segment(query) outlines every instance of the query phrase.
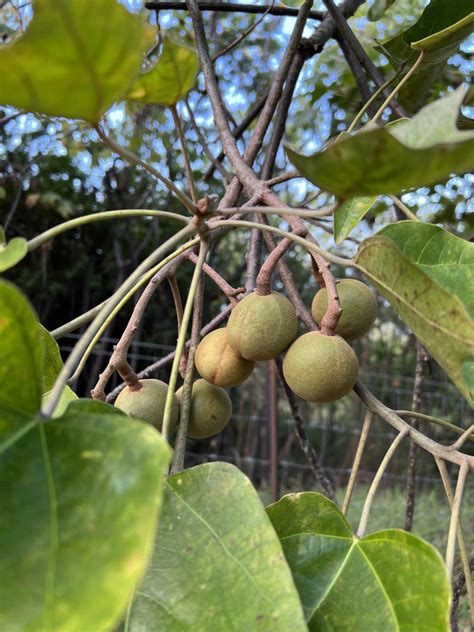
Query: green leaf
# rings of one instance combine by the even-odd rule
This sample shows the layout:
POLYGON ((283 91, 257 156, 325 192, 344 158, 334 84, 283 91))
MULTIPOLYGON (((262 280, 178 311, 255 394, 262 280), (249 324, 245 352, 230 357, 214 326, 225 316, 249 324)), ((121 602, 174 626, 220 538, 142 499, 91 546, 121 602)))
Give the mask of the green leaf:
POLYGON ((185 96, 194 85, 199 67, 199 62, 196 50, 182 43, 178 43, 169 37, 165 37, 163 43, 163 50, 155 66, 150 70, 140 75, 133 84, 127 98, 146 103, 170 106, 174 105, 185 96))
POLYGON ((403 87, 397 97, 401 104, 410 112, 416 111, 423 103, 427 93, 440 74, 449 58, 457 52, 461 43, 474 29, 474 16, 472 0, 431 0, 416 23, 405 32, 382 44, 379 50, 385 53, 393 65, 397 68, 403 65, 408 71, 419 56, 420 52, 424 50, 424 59, 414 74, 403 87))
POLYGON ((115 0, 101 0, 100 10, 92 10, 89 0, 36 0, 33 5, 33 18, 24 35, 10 45, 0 48, 0 103, 53 116, 62 116, 96 122, 113 103, 123 98, 140 68, 146 43, 149 39, 149 31, 137 16, 133 16, 115 0))
POLYGON ((228 630, 302 631, 306 629, 299 599, 279 543, 257 495, 249 480, 236 467, 222 463, 209 463, 186 470, 167 479, 162 517, 155 544, 155 549, 148 571, 136 594, 129 618, 129 631, 157 630, 161 632, 189 630, 205 630, 209 632, 228 630))
POLYGON ((60 632, 78 632, 111 629, 127 606, 131 592, 140 580, 151 549, 160 502, 164 475, 170 459, 170 449, 157 431, 150 426, 129 418, 112 406, 90 400, 74 401, 60 419, 46 420, 39 415, 43 382, 51 380, 59 364, 55 349, 50 346, 47 375, 43 374, 43 334, 28 302, 11 284, 0 280, 0 481, 0 504, 2 508, 0 520, 0 604, 0 628, 12 632, 27 632, 33 630, 54 630, 60 632))
POLYGON ((385 12, 393 5, 396 0, 374 0, 374 2, 369 9, 367 15, 370 21, 376 21, 382 18, 385 12))
POLYGON ((394 529, 378 532, 360 539, 354 537, 351 528, 338 508, 328 498, 316 493, 289 494, 266 510, 280 539, 302 601, 309 629, 321 632, 352 632, 416 630, 428 630, 432 632, 447 632, 450 603, 450 586, 443 562, 438 552, 429 544, 409 533, 394 529))
POLYGON ((131 592, 142 574, 152 545, 160 500, 160 491, 170 452, 164 441, 152 427, 129 419, 110 406, 88 401, 79 401, 70 405, 64 417, 47 422, 32 417, 28 422, 6 411, 0 411, 0 464, 2 520, 0 520, 1 628, 12 632, 32 630, 51 630, 68 632, 111 629, 125 608, 131 592))
POLYGON ((16 237, 12 239, 7 243, 5 240, 5 235, 3 229, 1 227, 0 242, 0 272, 3 272, 13 267, 27 255, 27 240, 21 237, 16 237))
POLYGON ((458 131, 455 126, 459 108, 465 93, 461 87, 456 92, 438 100, 425 107, 412 120, 404 120, 383 128, 364 130, 349 137, 344 137, 311 156, 303 156, 286 147, 289 159, 305 178, 322 189, 335 194, 342 199, 381 194, 398 193, 402 190, 433 184, 447 178, 454 172, 461 173, 474 167, 474 133, 470 131, 458 131))
POLYGON ((39 330, 35 316, 29 303, 10 283, 0 279, 0 410, 4 409, 26 415, 35 414, 39 409, 41 401, 42 389, 41 381, 43 364, 40 346, 39 330))
POLYGON ((355 260, 357 266, 372 282, 422 342, 433 357, 442 367, 471 405, 474 405, 474 396, 465 378, 465 363, 474 360, 474 295, 469 289, 474 286, 474 245, 449 233, 438 226, 410 221, 405 221, 388 226, 361 244, 355 260))
POLYGON ((472 398, 474 399, 474 359, 469 361, 464 362, 462 369, 462 376, 468 388, 472 398))
POLYGON ((374 204, 377 198, 375 195, 368 197, 354 198, 345 202, 337 208, 334 214, 334 237, 336 244, 341 244, 344 240, 357 225, 374 204))
MULTIPOLYGON (((43 387, 44 391, 43 398, 43 403, 46 402, 53 388, 57 377, 63 367, 63 364, 58 344, 48 331, 41 325, 39 325, 40 329, 43 348, 44 360, 44 364, 43 387)), ((69 386, 65 386, 54 412, 55 417, 63 414, 70 402, 79 398, 69 386)))

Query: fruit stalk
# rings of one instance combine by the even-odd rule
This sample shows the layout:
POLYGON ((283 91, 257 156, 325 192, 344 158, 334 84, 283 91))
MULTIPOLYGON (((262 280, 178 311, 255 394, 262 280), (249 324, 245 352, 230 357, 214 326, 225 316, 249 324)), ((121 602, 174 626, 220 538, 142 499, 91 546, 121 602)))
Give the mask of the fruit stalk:
POLYGON ((187 331, 190 319, 195 296, 202 269, 208 250, 208 243, 201 234, 200 248, 198 260, 193 275, 189 289, 183 315, 183 320, 180 328, 176 346, 176 350, 171 371, 163 419, 163 428, 162 433, 164 438, 167 439, 169 435, 173 398, 175 393, 180 361, 185 348, 187 331))
POLYGON ((74 372, 82 357, 96 333, 121 300, 147 270, 154 265, 176 244, 189 237, 195 230, 194 226, 189 225, 176 233, 162 244, 143 261, 127 279, 120 286, 90 324, 75 346, 65 363, 56 380, 51 394, 42 411, 43 417, 47 418, 51 417, 58 403, 64 388, 69 378, 74 372))
POLYGON ((171 475, 184 469, 184 465, 186 445, 186 441, 189 419, 191 408, 192 388, 195 374, 195 358, 196 350, 200 340, 202 319, 203 304, 204 282, 202 272, 199 278, 194 301, 193 316, 190 343, 188 354, 180 404, 180 416, 177 434, 175 444, 175 450, 170 472, 171 475))

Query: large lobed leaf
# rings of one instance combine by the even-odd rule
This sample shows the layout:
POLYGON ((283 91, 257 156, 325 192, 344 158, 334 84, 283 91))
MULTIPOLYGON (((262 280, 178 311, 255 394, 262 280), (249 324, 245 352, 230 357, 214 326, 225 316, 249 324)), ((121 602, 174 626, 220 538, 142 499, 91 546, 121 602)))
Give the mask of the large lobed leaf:
POLYGON ((196 51, 192 48, 169 37, 164 37, 163 42, 163 50, 156 64, 148 71, 139 75, 130 89, 127 99, 146 103, 173 106, 186 95, 189 90, 194 86, 199 68, 199 61, 196 51))
POLYGON ((474 406, 474 387, 471 367, 474 360, 474 295, 471 289, 474 285, 474 244, 457 237, 437 226, 408 221, 404 221, 388 226, 362 243, 355 259, 357 267, 367 276, 403 319, 445 371, 470 404, 474 406))
POLYGON ((347 135, 311 156, 304 156, 286 147, 288 157, 304 177, 317 186, 345 200, 353 197, 395 193, 420 186, 433 184, 447 178, 454 172, 462 173, 474 167, 474 131, 457 131, 456 124, 459 108, 466 93, 461 87, 453 93, 426 106, 412 120, 403 120, 387 127, 365 130, 348 137, 347 135))
POLYGON ((149 39, 149 31, 137 16, 133 16, 115 0, 100 0, 100 10, 88 0, 34 0, 33 5, 33 18, 24 35, 9 45, 0 47, 0 103, 53 116, 62 116, 96 122, 114 102, 123 98, 140 68, 146 43, 149 39))
POLYGON ((425 56, 415 72, 401 90, 397 97, 404 107, 411 112, 416 111, 423 103, 427 93, 443 69, 449 58, 456 53, 461 43, 474 29, 474 14, 472 0, 431 0, 421 15, 418 21, 406 31, 381 45, 380 50, 386 54, 393 65, 397 68, 403 66, 408 71, 416 61, 422 51, 425 56))
POLYGON ((192 468, 168 478, 166 484, 163 510, 152 559, 144 579, 137 591, 128 618, 126 629, 131 631, 162 632, 190 630, 213 632, 226 630, 288 632, 306 629, 301 604, 277 537, 267 517, 256 492, 247 478, 236 467, 223 463, 209 463, 192 468))
POLYGON ((43 382, 49 378, 43 374, 43 356, 38 323, 27 301, 11 284, 0 281, 1 372, 0 389, 0 536, 0 629, 15 632, 34 630, 74 632, 111 629, 127 605, 130 593, 141 577, 151 548, 160 502, 164 474, 170 458, 170 451, 162 438, 152 427, 130 419, 111 406, 88 400, 73 402, 61 418, 46 421, 39 414, 43 382))
POLYGON ((447 632, 450 601, 450 586, 443 562, 438 552, 429 544, 409 533, 394 529, 382 531, 359 539, 354 536, 348 523, 335 504, 320 494, 308 492, 285 496, 277 503, 268 507, 267 512, 280 539, 302 601, 309 629, 320 632, 350 632, 428 630, 432 632, 447 632))

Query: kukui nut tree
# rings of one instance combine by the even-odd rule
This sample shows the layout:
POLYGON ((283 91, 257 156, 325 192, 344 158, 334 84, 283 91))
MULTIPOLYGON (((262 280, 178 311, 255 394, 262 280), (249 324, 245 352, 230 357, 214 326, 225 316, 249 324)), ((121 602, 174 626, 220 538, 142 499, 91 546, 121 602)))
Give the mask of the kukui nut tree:
MULTIPOLYGON (((9 160, 27 129, 57 136, 56 155, 69 152, 88 175, 81 212, 71 216, 71 202, 61 198, 63 175, 51 179, 52 190, 28 195, 28 220, 13 221, 23 194, 37 182, 38 164, 48 156, 41 143, 32 146, 27 160, 8 165, 17 185, 0 234, 0 271, 14 276, 37 252, 43 257, 73 230, 73 257, 94 222, 142 227, 144 239, 126 262, 116 240, 105 266, 89 269, 99 291, 112 276, 117 286, 94 307, 50 332, 40 325, 30 302, 10 281, 0 280, 0 575, 0 620, 3 631, 193 630, 209 632, 227 630, 444 631, 456 625, 458 587, 465 582, 468 606, 474 611, 469 558, 459 520, 463 489, 474 464, 471 430, 415 410, 423 426, 415 427, 371 393, 359 378, 359 362, 351 343, 373 327, 378 301, 390 305, 471 406, 474 402, 474 244, 464 237, 468 220, 434 221, 418 206, 419 195, 474 167, 474 134, 469 116, 472 95, 463 84, 463 65, 451 66, 474 25, 471 0, 432 0, 408 16, 393 2, 350 0, 271 5, 148 2, 139 15, 130 13, 131 2, 68 0, 1 3, 0 101, 13 141, 0 145, 0 154, 9 160), (326 495, 311 491, 287 495, 266 509, 250 481, 233 465, 214 461, 185 469, 187 438, 205 440, 234 423, 228 388, 241 385, 262 360, 271 375, 279 372, 300 442, 326 495), (366 535, 368 517, 382 476, 399 444, 409 442, 435 459, 452 509, 444 561, 431 545, 409 532, 390 528, 366 535), (360 399, 366 415, 345 496, 340 508, 305 433, 298 397, 317 404, 351 396, 360 399), (144 317, 164 281, 170 285, 179 333, 173 351, 140 373, 133 368, 130 349, 138 334, 147 337, 144 317), (396 431, 367 494, 355 533, 345 519, 373 418, 396 431), (125 313, 128 319, 88 398, 79 400, 74 388, 92 351, 125 313), (111 209, 89 211, 88 190, 106 164, 108 191, 116 194, 111 209), (319 98, 348 95, 342 122, 340 105, 330 131, 319 98), (26 239, 40 209, 58 208, 62 222, 47 221, 38 234, 26 239), (333 64, 344 65, 345 79, 335 87, 319 79, 333 64), (239 279, 227 279, 225 265, 215 266, 215 251, 222 244, 221 259, 235 259, 239 279), (223 293, 210 320, 204 319, 211 282, 223 293), (56 339, 81 331, 63 363, 56 339), (141 208, 148 190, 163 193, 163 208, 141 208), (149 177, 147 187, 124 184, 117 173, 149 177), (433 423, 454 435, 450 442, 436 440, 433 423), (244 27, 235 12, 263 14, 244 27), (301 293, 319 287, 311 307, 301 293), (249 67, 256 74, 255 86, 247 90, 249 67), (192 270, 184 299, 179 290, 192 270), (111 376, 119 376, 119 386, 109 389, 111 376), (313 154, 299 153, 306 141, 313 154), (250 106, 242 121, 243 102, 250 106)), ((98 242, 85 258, 104 252, 98 242)), ((0 201, 9 197, 0 180, 0 201)))

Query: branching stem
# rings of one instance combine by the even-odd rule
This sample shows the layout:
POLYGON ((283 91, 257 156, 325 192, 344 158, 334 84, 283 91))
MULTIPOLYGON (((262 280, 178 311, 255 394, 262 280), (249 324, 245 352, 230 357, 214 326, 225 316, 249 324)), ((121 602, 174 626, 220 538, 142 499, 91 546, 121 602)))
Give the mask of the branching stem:
POLYGON ((74 372, 87 348, 94 337, 97 331, 122 299, 146 271, 158 261, 176 244, 190 236, 195 230, 195 226, 187 226, 176 233, 149 255, 121 285, 111 297, 90 324, 75 346, 65 363, 57 378, 51 394, 42 410, 43 417, 47 418, 51 417, 56 407, 67 381, 74 372))

